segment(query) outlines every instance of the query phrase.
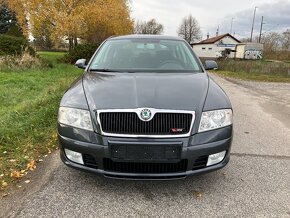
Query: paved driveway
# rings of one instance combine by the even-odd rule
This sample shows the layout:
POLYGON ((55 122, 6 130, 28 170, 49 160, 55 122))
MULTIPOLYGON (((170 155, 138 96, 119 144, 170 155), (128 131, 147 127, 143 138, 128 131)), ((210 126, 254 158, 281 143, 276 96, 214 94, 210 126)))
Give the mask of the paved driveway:
POLYGON ((21 183, 25 190, 17 190, 8 197, 0 199, 0 217, 101 217, 105 216, 114 217, 150 217, 154 216, 171 217, 290 217, 290 84, 281 84, 246 82, 234 80, 227 80, 212 75, 217 82, 223 87, 228 94, 233 104, 234 110, 234 128, 235 134, 233 142, 231 161, 228 166, 217 172, 195 177, 190 177, 185 180, 171 181, 122 181, 106 179, 98 176, 76 171, 65 166, 60 162, 57 151, 49 157, 43 163, 38 165, 37 171, 30 175, 31 182, 27 184, 21 183))

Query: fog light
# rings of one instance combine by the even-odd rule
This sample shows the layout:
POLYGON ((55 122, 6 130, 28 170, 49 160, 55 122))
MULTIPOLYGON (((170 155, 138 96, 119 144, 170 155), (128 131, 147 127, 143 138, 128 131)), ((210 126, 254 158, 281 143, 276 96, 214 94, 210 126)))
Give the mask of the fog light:
POLYGON ((65 151, 66 157, 70 160, 76 163, 83 164, 84 164, 82 156, 82 154, 68 149, 64 149, 65 151))
POLYGON ((227 151, 223 151, 218 153, 217 153, 210 155, 209 155, 207 163, 207 166, 209 166, 219 163, 224 159, 226 152, 227 151))

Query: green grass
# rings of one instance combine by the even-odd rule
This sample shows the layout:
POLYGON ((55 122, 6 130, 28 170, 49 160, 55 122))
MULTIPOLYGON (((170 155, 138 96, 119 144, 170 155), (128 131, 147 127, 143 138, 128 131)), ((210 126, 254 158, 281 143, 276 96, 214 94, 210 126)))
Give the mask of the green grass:
POLYGON ((290 83, 290 76, 286 76, 278 74, 276 75, 265 74, 257 73, 236 72, 230 71, 223 71, 217 70, 219 71, 213 71, 211 72, 222 76, 234 78, 236 79, 249 80, 264 82, 281 82, 290 83))
POLYGON ((252 61, 254 60, 233 60, 229 59, 225 60, 219 60, 218 62, 220 70, 214 72, 224 76, 236 78, 246 80, 263 81, 270 82, 290 82, 290 63, 284 62, 271 62, 260 60, 252 61))
POLYGON ((81 75, 82 71, 71 65, 58 63, 57 59, 63 56, 64 53, 50 52, 42 52, 38 54, 43 58, 48 60, 53 63, 53 68, 49 68, 26 70, 19 72, 10 71, 0 72, 0 164, 0 175, 4 174, 3 178, 0 177, 0 181, 4 179, 9 180, 10 171, 25 169, 28 161, 35 160, 40 158, 51 150, 57 147, 56 136, 56 123, 58 106, 63 93, 75 79, 81 75))
POLYGON ((39 55, 43 58, 52 62, 53 63, 57 63, 57 60, 63 57, 66 53, 62 52, 54 52, 40 51, 42 52, 38 52, 38 56, 39 55))

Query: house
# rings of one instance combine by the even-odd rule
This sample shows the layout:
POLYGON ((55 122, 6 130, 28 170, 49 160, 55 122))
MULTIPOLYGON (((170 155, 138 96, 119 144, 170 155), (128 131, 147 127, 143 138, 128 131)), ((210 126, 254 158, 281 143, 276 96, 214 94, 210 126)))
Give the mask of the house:
POLYGON ((236 49, 235 58, 240 59, 250 59, 255 60, 262 59, 263 53, 263 44, 259 43, 241 43, 236 45, 236 49))
POLYGON ((230 34, 228 33, 226 34, 220 35, 215 37, 209 38, 209 35, 207 35, 207 39, 204 40, 198 43, 191 43, 191 45, 194 51, 197 55, 198 56, 202 58, 213 58, 226 57, 233 58, 235 57, 235 53, 236 45, 242 42, 240 42, 240 41, 230 34))

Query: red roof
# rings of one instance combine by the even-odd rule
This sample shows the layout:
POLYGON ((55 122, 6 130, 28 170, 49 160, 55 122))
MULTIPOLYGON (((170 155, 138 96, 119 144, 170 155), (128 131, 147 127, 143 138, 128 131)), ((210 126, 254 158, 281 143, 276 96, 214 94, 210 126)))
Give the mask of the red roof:
POLYGON ((226 34, 225 34, 214 37, 203 40, 198 43, 193 43, 190 45, 203 44, 212 44, 218 41, 227 36, 230 37, 235 40, 239 43, 241 43, 240 41, 230 34, 228 33, 226 34))

